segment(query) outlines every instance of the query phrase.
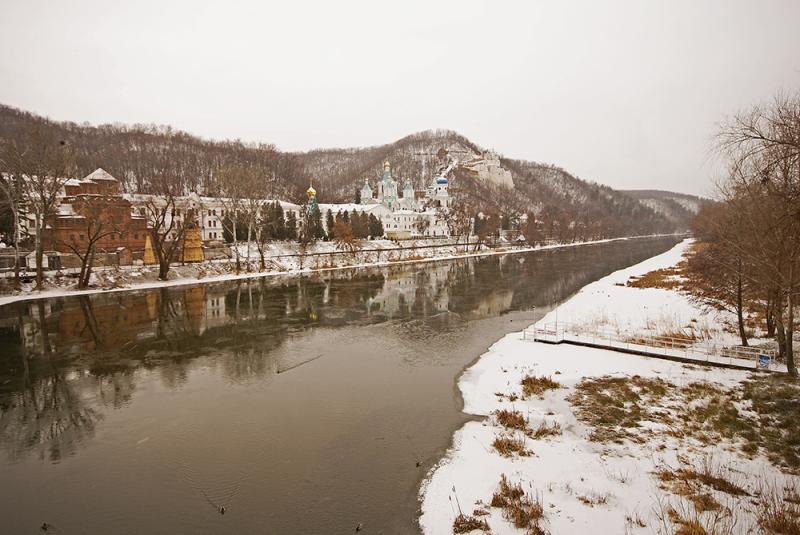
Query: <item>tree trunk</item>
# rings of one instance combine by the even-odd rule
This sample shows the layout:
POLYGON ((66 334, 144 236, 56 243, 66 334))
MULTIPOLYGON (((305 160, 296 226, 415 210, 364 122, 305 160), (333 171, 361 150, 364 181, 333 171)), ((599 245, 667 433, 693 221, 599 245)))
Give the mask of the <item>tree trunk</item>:
POLYGON ((159 273, 158 278, 161 280, 166 281, 167 277, 170 267, 170 261, 166 259, 159 259, 159 273))
POLYGON ((84 277, 83 284, 83 288, 88 287, 92 270, 95 253, 93 246, 92 249, 87 253, 85 261, 84 277))
POLYGON ((41 217, 37 214, 35 217, 36 230, 35 235, 35 248, 36 270, 36 290, 42 290, 43 280, 43 268, 42 264, 43 258, 43 248, 42 237, 41 235, 43 231, 41 217))
POLYGON ((19 273, 20 269, 19 252, 20 237, 19 216, 19 212, 16 203, 12 204, 12 209, 14 221, 14 285, 15 289, 20 289, 20 284, 19 273))
POLYGON ((264 250, 264 244, 262 243, 258 248, 260 264, 260 271, 265 271, 266 269, 264 250))
POLYGON ((742 347, 748 347, 748 342, 745 330, 743 315, 742 277, 741 274, 741 260, 739 260, 739 268, 740 270, 737 276, 736 310, 739 331, 742 347))
POLYGON ((247 271, 250 272, 251 270, 250 262, 252 241, 252 224, 248 222, 247 239, 247 271))
POLYGON ((771 338, 775 336, 775 320, 774 303, 772 299, 768 299, 764 310, 765 316, 766 329, 767 337, 771 338))
POLYGON ((237 241, 237 219, 232 219, 232 246, 234 250, 235 254, 236 266, 236 273, 239 274, 241 268, 239 252, 237 241))
POLYGON ((85 280, 85 276, 88 257, 88 251, 81 259, 81 266, 78 279, 78 289, 83 289, 86 287, 85 280))
POLYGON ((798 373, 794 362, 793 345, 794 319, 794 313, 793 290, 794 290, 793 269, 790 265, 789 288, 787 299, 787 323, 785 337, 785 355, 787 366, 787 371, 791 377, 797 377, 798 373))

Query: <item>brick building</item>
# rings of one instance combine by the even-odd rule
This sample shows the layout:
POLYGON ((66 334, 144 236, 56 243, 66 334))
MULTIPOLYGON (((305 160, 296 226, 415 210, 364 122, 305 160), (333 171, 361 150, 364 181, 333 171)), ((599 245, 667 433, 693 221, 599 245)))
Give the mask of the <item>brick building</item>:
POLYGON ((97 252, 113 252, 125 247, 132 251, 140 251, 144 249, 147 231, 146 221, 144 217, 133 213, 130 202, 121 195, 119 181, 102 169, 97 169, 82 180, 70 179, 64 185, 64 196, 61 200, 56 214, 48 218, 43 238, 46 249, 67 253, 72 252, 69 243, 81 249, 88 245, 88 230, 89 218, 107 221, 104 227, 115 231, 99 239, 95 245, 97 252))

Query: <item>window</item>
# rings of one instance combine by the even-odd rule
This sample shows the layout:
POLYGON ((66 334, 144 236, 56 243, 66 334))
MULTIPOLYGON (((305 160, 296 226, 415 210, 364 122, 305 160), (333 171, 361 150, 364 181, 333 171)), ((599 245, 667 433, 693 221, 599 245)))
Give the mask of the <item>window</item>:
POLYGON ((80 241, 84 241, 84 238, 85 240, 84 234, 80 234, 79 237, 80 241))
POLYGON ((75 241, 75 236, 74 234, 71 234, 69 235, 70 241, 75 241))
POLYGON ((215 217, 217 215, 216 213, 216 209, 214 209, 213 211, 212 209, 212 213, 215 217))

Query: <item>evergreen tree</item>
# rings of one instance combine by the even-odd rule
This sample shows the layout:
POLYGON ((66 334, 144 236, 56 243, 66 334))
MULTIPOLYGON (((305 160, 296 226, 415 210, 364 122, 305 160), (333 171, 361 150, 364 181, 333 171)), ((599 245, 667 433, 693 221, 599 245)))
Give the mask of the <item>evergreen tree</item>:
POLYGON ((364 234, 360 216, 357 211, 353 210, 350 216, 350 220, 352 231, 353 237, 357 239, 362 238, 364 234))
POLYGON ((290 211, 286 220, 286 225, 285 238, 289 240, 293 240, 297 239, 297 219, 294 211, 290 211))
POLYGON ((322 217, 321 212, 318 207, 311 211, 310 217, 311 229, 311 235, 316 239, 321 239, 325 238, 325 231, 322 222, 322 217))
POLYGON ((274 209, 274 221, 275 219, 274 227, 275 239, 282 240, 287 239, 287 225, 284 212, 282 207, 280 203, 276 201, 274 209))
POLYGON ((354 197, 356 205, 357 204, 361 204, 361 190, 358 188, 356 188, 354 197))
POLYGON ((383 226, 380 220, 373 214, 369 214, 369 233, 370 237, 375 238, 380 238, 383 236, 384 232, 383 226))
MULTIPOLYGON (((222 222, 223 228, 223 238, 226 243, 232 243, 233 239, 232 231, 233 225, 232 221, 230 217, 226 215, 222 222)), ((238 220, 236 224, 236 229, 237 237, 241 240, 241 236, 247 236, 247 225, 243 220, 238 220)))
POLYGON ((326 219, 327 236, 329 240, 333 238, 333 231, 335 224, 334 218, 331 210, 327 210, 326 219))

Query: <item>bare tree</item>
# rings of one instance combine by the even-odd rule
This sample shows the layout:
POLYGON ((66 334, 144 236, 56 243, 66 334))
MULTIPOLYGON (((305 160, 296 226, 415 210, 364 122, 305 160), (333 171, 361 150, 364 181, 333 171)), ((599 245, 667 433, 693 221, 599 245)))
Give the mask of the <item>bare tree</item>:
POLYGON ((338 249, 347 251, 355 258, 358 252, 361 248, 361 241, 354 237, 352 226, 350 222, 346 222, 340 219, 335 224, 333 230, 333 234, 336 246, 338 249))
POLYGON ((43 282, 43 233, 47 219, 57 210, 64 183, 68 178, 73 166, 73 154, 66 142, 55 138, 53 131, 37 126, 32 129, 19 139, 7 142, 3 148, 0 162, 7 171, 21 177, 20 184, 28 210, 34 216, 35 236, 36 279, 36 289, 41 291, 43 282))
POLYGON ((159 266, 159 279, 166 280, 172 262, 176 257, 181 244, 186 227, 186 220, 194 217, 192 211, 186 207, 180 208, 177 201, 180 192, 178 183, 170 176, 165 173, 160 173, 151 179, 154 189, 154 195, 148 198, 145 203, 145 213, 147 220, 148 231, 159 266), (180 213, 183 208, 184 214, 180 213))
POLYGON ((719 147, 730 163, 730 175, 720 186, 721 195, 743 226, 739 235, 726 237, 726 244, 747 262, 756 268, 752 278, 763 286, 777 288, 777 337, 790 374, 797 376, 793 350, 793 337, 795 326, 796 295, 800 287, 800 91, 790 96, 780 95, 768 106, 758 106, 738 116, 722 127, 719 137, 719 147))
POLYGON ((109 207, 113 206, 115 200, 113 196, 100 195, 82 198, 73 203, 73 210, 82 218, 83 223, 79 237, 85 237, 85 241, 81 239, 76 239, 74 234, 67 240, 58 240, 69 249, 81 260, 81 267, 78 282, 78 288, 82 289, 88 287, 98 242, 114 234, 121 234, 122 230, 114 213, 109 207))
POLYGON ((18 175, 0 173, 0 189, 4 196, 12 214, 14 233, 14 284, 15 288, 19 288, 19 273, 20 265, 19 250, 21 239, 21 212, 25 203, 22 185, 22 178, 18 175))
POLYGON ((450 236, 455 238, 457 246, 461 237, 465 235, 468 242, 471 220, 470 211, 464 201, 458 201, 452 203, 450 207, 439 212, 439 217, 443 219, 448 229, 450 236))
MULTIPOLYGON (((239 165, 233 165, 222 168, 218 174, 219 191, 226 214, 222 221, 223 226, 231 236, 232 242, 231 246, 235 257, 237 274, 241 269, 241 261, 238 243, 238 229, 247 218, 247 213, 244 205, 247 194, 250 171, 246 167, 239 165)), ((248 244, 248 255, 249 253, 249 242, 248 244)))

